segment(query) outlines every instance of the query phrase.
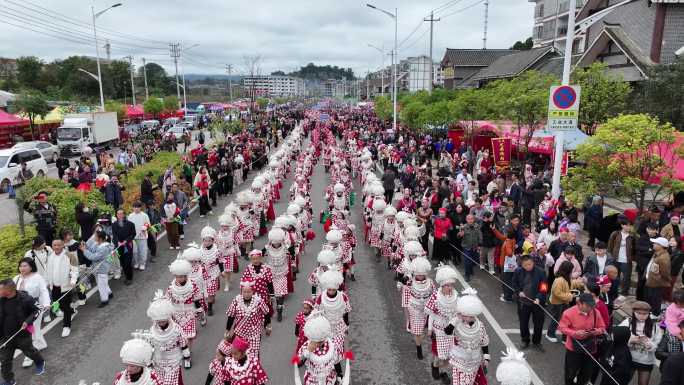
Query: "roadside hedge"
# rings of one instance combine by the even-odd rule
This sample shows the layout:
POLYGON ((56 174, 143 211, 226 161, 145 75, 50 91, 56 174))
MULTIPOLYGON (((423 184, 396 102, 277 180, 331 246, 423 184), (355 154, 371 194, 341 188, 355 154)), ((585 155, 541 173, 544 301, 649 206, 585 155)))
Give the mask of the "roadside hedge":
POLYGON ((37 234, 34 226, 25 226, 25 235, 22 237, 19 224, 9 224, 0 227, 0 279, 5 279, 14 277, 18 272, 17 267, 18 261, 25 255, 26 251, 30 250, 32 241, 37 234))

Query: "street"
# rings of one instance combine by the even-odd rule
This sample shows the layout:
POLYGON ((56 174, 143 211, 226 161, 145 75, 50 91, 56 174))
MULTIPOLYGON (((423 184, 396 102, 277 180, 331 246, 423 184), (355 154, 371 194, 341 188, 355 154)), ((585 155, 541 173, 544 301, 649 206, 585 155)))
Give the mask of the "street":
MULTIPOLYGON (((64 340, 54 331, 47 334, 48 349, 44 351, 48 369, 44 377, 34 377, 31 371, 20 368, 20 358, 15 361, 18 382, 39 385, 77 385, 81 381, 107 384, 122 366, 118 355, 121 344, 130 337, 131 332, 149 327, 151 321, 144 315, 155 290, 166 288, 171 280, 167 265, 176 258, 177 251, 169 251, 166 238, 159 240, 157 261, 145 272, 136 272, 133 285, 126 287, 119 281, 111 282, 115 297, 108 307, 96 310, 97 300, 90 300, 87 305, 79 308, 70 337, 64 340)), ((355 254, 357 265, 356 282, 351 282, 349 292, 352 308, 348 348, 354 352, 355 360, 352 364, 352 384, 433 384, 429 372, 429 339, 424 343, 425 361, 416 360, 412 337, 403 329, 403 315, 393 275, 387 271, 384 263, 376 263, 373 252, 362 240, 362 217, 358 205, 351 210, 359 241, 355 254)), ((262 363, 273 384, 284 385, 294 384, 290 359, 295 350, 294 317, 300 309, 302 300, 311 294, 305 278, 313 267, 316 256, 325 237, 321 225, 316 221, 312 224, 317 237, 307 245, 295 291, 286 301, 283 323, 274 322, 272 335, 265 338, 261 351, 262 363)), ((517 317, 514 305, 499 302, 500 285, 484 272, 478 270, 471 283, 478 291, 487 308, 483 316, 490 337, 491 367, 496 367, 504 347, 519 342, 517 317)), ((193 367, 185 372, 186 384, 204 384, 208 364, 225 330, 225 310, 237 291, 237 276, 234 275, 230 293, 221 292, 217 295, 216 312, 205 327, 200 329, 192 350, 193 367)), ((534 385, 562 383, 563 345, 545 343, 546 354, 530 350, 525 353, 535 375, 534 385)), ((195 213, 187 226, 185 243, 198 240, 200 229, 207 224, 217 228, 216 218, 233 197, 220 199, 213 215, 200 219, 195 213)), ((322 166, 318 164, 312 177, 312 201, 315 218, 324 206, 323 191, 328 182, 322 166)), ((283 194, 283 199, 274 206, 277 214, 286 210, 288 194, 283 194)), ((260 249, 266 241, 262 236, 254 245, 260 249)), ((288 178, 281 192, 286 192, 292 182, 288 178)), ((460 278, 460 289, 466 282, 460 278)), ((490 371, 490 381, 494 380, 490 371)))

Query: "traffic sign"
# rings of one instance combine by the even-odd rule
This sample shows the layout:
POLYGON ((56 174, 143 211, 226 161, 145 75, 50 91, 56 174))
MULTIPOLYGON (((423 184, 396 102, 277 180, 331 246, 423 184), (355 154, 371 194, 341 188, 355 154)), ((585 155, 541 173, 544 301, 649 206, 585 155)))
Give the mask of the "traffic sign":
POLYGON ((547 129, 553 131, 557 131, 561 130, 566 131, 575 129, 578 125, 578 117, 580 102, 580 86, 552 86, 550 91, 547 129))

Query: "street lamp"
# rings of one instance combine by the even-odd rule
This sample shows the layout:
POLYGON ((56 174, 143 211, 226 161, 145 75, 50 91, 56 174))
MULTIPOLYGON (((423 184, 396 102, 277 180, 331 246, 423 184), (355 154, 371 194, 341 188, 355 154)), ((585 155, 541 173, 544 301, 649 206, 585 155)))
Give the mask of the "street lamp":
POLYGON ((100 107, 101 111, 105 112, 104 103, 103 88, 101 76, 101 69, 99 53, 99 45, 97 36, 96 23, 96 19, 104 13, 110 9, 118 7, 122 5, 122 3, 116 3, 111 6, 99 12, 95 12, 94 6, 91 6, 92 18, 93 29, 94 35, 94 39, 96 51, 96 59, 97 63, 98 77, 100 97, 100 107))
POLYGON ((384 63, 385 51, 382 49, 372 44, 368 43, 368 46, 377 50, 381 53, 381 81, 381 96, 385 97, 384 96, 384 63))
POLYGON ((397 54, 398 44, 397 40, 398 30, 398 11, 397 7, 394 14, 370 4, 365 4, 370 8, 376 10, 385 14, 393 19, 395 23, 394 44, 394 54, 392 58, 393 74, 393 129, 396 134, 397 116, 397 74, 396 61, 398 58, 397 54), (395 56, 397 56, 397 58, 395 61, 395 56))
POLYGON ((182 54, 187 51, 200 45, 201 44, 195 44, 191 46, 181 50, 181 69, 182 77, 183 103, 184 115, 187 115, 187 101, 186 96, 185 77, 183 65, 183 58, 182 54))
MULTIPOLYGON (((573 45, 576 34, 584 32, 590 27, 615 9, 624 5, 631 3, 636 0, 624 0, 599 11, 583 19, 576 25, 576 14, 577 8, 574 0, 570 0, 568 19, 562 78, 562 85, 569 85, 570 81, 572 55, 573 45)), ((564 147, 564 131, 556 131, 554 140, 555 144, 554 153, 555 156, 554 161, 552 181, 552 196, 557 199, 560 195, 560 185, 562 162, 564 147)))

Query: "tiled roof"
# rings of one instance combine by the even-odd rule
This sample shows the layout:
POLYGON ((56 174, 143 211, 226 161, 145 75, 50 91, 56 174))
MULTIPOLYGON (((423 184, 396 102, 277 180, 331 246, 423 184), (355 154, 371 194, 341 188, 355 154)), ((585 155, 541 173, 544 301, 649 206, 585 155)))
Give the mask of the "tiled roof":
POLYGON ((655 65, 648 55, 643 52, 640 48, 624 31, 620 25, 606 24, 602 32, 594 41, 584 53, 578 62, 578 66, 586 66, 590 65, 596 55, 604 49, 607 42, 611 39, 625 55, 637 68, 645 77, 647 68, 655 65))
POLYGON ((553 47, 541 47, 533 49, 519 52, 499 58, 490 65, 482 70, 475 76, 474 80, 480 80, 506 78, 515 77, 527 69, 533 66, 544 56, 553 51, 553 47))
POLYGON ((453 49, 447 48, 446 52, 442 61, 442 64, 447 64, 451 66, 479 66, 483 67, 489 65, 496 60, 503 56, 518 52, 517 50, 503 49, 453 49))

